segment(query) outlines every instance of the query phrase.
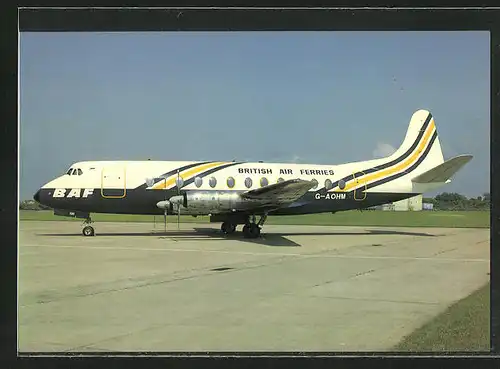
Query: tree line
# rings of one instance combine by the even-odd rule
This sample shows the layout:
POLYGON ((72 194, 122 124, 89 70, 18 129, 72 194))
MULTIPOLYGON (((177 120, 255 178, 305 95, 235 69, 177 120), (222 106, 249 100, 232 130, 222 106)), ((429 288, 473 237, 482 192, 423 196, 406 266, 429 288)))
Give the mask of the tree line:
POLYGON ((19 209, 22 210, 33 210, 37 211, 44 210, 51 210, 53 209, 49 207, 41 204, 33 200, 25 200, 20 202, 19 209))
POLYGON ((481 196, 473 197, 468 198, 458 193, 451 193, 445 192, 435 196, 434 198, 423 198, 423 203, 429 203, 433 204, 434 210, 489 210, 490 208, 490 193, 485 193, 481 196))
MULTIPOLYGON (((433 210, 486 210, 490 209, 490 193, 485 193, 481 196, 467 198, 467 197, 457 193, 451 193, 446 192, 439 194, 433 198, 423 198, 423 203, 429 203, 433 204, 433 210)), ((25 200, 20 203, 19 210, 33 210, 37 211, 44 210, 51 210, 50 207, 40 204, 33 200, 25 200)))

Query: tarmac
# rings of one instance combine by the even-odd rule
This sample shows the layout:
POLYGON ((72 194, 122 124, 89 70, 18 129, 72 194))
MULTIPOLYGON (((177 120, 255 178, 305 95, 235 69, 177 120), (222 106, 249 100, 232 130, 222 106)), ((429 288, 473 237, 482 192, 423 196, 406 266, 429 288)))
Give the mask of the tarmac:
POLYGON ((287 226, 265 225, 261 238, 253 240, 245 239, 240 230, 229 236, 220 235, 219 224, 180 224, 169 224, 166 234, 161 224, 143 223, 96 223, 96 237, 83 237, 79 222, 23 221, 20 225, 19 252, 19 313, 18 348, 20 352, 160 351, 164 352, 251 351, 384 351, 390 349, 404 337, 460 299, 464 298, 489 280, 490 229, 396 228, 320 226, 287 226))

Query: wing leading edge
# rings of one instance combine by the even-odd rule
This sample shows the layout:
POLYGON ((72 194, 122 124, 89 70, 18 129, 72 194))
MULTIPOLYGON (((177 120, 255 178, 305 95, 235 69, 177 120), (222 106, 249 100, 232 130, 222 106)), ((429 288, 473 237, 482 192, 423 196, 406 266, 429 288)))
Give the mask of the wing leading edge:
POLYGON ((296 201, 298 199, 303 196, 306 192, 316 186, 317 182, 298 179, 294 179, 281 182, 245 192, 240 195, 242 198, 250 200, 256 200, 279 206, 296 201))

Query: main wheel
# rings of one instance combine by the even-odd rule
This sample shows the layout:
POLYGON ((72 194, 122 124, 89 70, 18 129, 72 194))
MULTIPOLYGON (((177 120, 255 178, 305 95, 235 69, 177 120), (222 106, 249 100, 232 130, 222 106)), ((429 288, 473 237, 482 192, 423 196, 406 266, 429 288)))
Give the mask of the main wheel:
POLYGON ((94 228, 91 226, 85 226, 82 231, 83 235, 86 236, 93 236, 95 235, 94 228))
POLYGON ((251 223, 253 224, 245 225, 243 229, 244 235, 247 238, 255 238, 259 237, 260 233, 260 228, 257 224, 251 223))
POLYGON ((258 238, 260 235, 260 227, 256 224, 252 224, 249 231, 251 238, 258 238))
POLYGON ((224 222, 223 224, 222 222, 221 229, 222 233, 226 234, 230 234, 236 231, 236 225, 232 223, 228 222, 224 222))

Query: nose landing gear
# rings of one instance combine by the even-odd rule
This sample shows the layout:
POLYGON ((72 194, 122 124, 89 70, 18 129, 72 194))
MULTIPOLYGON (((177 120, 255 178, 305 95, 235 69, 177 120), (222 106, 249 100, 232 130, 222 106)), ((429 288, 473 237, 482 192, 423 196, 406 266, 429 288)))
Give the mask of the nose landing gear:
POLYGON ((92 222, 90 216, 83 222, 84 227, 82 230, 82 234, 85 236, 93 236, 95 235, 95 231, 93 227, 90 225, 92 222))

